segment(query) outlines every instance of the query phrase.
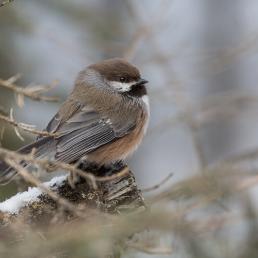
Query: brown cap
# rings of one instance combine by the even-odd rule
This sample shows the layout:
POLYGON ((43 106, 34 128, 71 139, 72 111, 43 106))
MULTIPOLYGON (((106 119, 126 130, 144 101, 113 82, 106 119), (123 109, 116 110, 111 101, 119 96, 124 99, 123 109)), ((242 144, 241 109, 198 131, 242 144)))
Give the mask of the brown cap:
POLYGON ((89 66, 88 68, 93 69, 100 73, 104 78, 110 81, 121 81, 121 78, 123 78, 124 82, 128 82, 137 81, 140 79, 140 73, 138 69, 134 66, 125 60, 121 58, 114 58, 112 59, 108 59, 98 63, 89 66))

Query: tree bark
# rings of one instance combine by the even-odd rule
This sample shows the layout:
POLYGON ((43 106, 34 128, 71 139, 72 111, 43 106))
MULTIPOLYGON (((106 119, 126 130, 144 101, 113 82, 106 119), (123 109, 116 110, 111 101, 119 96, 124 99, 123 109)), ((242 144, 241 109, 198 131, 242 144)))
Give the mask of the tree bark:
MULTIPOLYGON (((100 212, 112 214, 119 214, 124 212, 143 211, 145 210, 145 204, 141 192, 137 187, 134 175, 127 166, 124 166, 118 170, 115 167, 108 171, 97 171, 99 173, 105 176, 107 180, 99 181, 96 182, 96 186, 95 190, 88 181, 82 178, 78 178, 76 183, 72 187, 70 183, 69 177, 65 178, 63 182, 56 185, 52 185, 49 189, 56 193, 61 198, 69 202, 77 209, 81 211, 85 214, 94 210, 100 212), (107 178, 107 172, 110 177, 110 179, 107 178), (126 172, 121 174, 121 170, 126 172)), ((69 221, 78 217, 76 213, 71 210, 64 207, 57 200, 53 200, 50 196, 43 192, 38 197, 36 201, 29 202, 15 214, 8 212, 0 212, 0 225, 6 225, 21 219, 25 223, 39 226, 42 225, 47 226, 52 223, 69 221)), ((96 170, 94 172, 96 175, 96 170)))

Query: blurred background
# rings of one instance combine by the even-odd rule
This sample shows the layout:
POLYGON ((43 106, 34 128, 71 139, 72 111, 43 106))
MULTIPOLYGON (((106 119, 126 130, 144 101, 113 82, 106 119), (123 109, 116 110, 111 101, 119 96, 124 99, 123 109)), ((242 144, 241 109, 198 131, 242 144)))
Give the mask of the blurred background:
MULTIPOLYGON (((124 57, 140 68, 143 77, 149 80, 148 88, 151 108, 151 118, 148 131, 142 145, 128 162, 135 174, 140 188, 151 186, 165 178, 169 173, 173 173, 172 181, 176 182, 200 173, 207 167, 228 158, 258 149, 258 121, 257 117, 258 107, 258 2, 254 0, 177 0, 143 1, 131 0, 81 0, 67 1, 50 0, 41 1, 20 0, 0 9, 0 78, 6 79, 18 73, 24 75, 16 84, 25 86, 34 83, 48 84, 57 79, 60 84, 48 94, 60 96, 61 101, 57 103, 36 102, 27 98, 23 108, 18 107, 13 93, 0 87, 0 104, 7 112, 13 107, 15 120, 35 125, 39 129, 43 129, 71 90, 77 73, 89 64, 111 57, 124 57)), ((34 139, 31 135, 22 133, 26 140, 22 142, 16 135, 13 129, 2 122, 0 127, 5 129, 1 143, 4 148, 15 149, 34 139)), ((15 189, 8 186, 2 189, 1 199, 6 198, 15 189)))

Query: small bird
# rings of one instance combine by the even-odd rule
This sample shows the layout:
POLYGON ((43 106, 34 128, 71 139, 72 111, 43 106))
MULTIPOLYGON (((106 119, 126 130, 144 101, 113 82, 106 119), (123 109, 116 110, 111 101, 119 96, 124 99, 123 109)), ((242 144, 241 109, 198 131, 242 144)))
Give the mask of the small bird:
MULTIPOLYGON (((49 136, 39 137, 36 141, 18 150, 19 153, 26 154, 34 150, 34 154, 37 159, 47 158, 53 161, 58 161, 73 164, 81 160, 101 166, 108 166, 113 163, 118 161, 122 161, 134 152, 140 143, 146 131, 149 118, 149 101, 145 84, 149 81, 142 79, 138 69, 134 66, 125 60, 120 58, 112 58, 89 66, 78 74, 73 91, 71 93, 62 105, 56 115, 51 119, 46 128, 46 131, 56 136, 49 136)), ((17 172, 2 161, 0 164, 0 184, 4 184, 10 181, 17 172)), ((29 166, 27 162, 21 162, 24 167, 29 166)))

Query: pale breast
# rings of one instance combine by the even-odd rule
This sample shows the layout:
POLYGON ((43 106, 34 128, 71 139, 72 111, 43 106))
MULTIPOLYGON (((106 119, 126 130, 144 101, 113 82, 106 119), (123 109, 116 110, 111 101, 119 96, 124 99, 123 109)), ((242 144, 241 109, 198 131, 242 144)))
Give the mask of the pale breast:
POLYGON ((104 145, 92 153, 90 153, 87 157, 88 160, 99 164, 108 164, 115 161, 119 160, 123 160, 132 154, 137 148, 141 142, 146 131, 148 125, 149 115, 149 105, 147 96, 144 96, 142 109, 141 107, 137 120, 137 125, 134 130, 133 130, 128 134, 120 138, 109 144, 104 145))

